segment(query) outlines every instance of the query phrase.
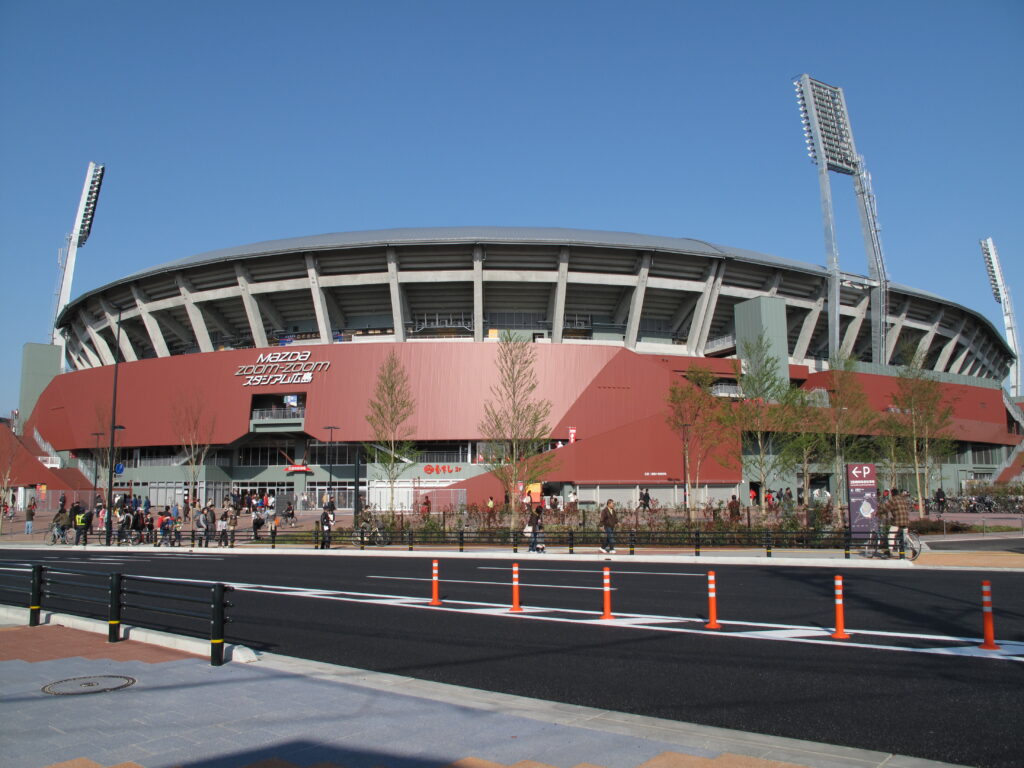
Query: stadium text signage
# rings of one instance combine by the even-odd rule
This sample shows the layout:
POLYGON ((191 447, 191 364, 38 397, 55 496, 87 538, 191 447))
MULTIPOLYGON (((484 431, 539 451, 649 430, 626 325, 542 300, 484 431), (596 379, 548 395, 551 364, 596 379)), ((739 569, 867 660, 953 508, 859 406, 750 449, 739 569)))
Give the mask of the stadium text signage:
POLYGON ((259 354, 254 364, 244 364, 238 366, 235 376, 244 378, 242 386, 258 386, 288 384, 306 384, 313 381, 314 374, 329 371, 330 361, 310 361, 311 351, 288 351, 286 352, 272 352, 259 354))

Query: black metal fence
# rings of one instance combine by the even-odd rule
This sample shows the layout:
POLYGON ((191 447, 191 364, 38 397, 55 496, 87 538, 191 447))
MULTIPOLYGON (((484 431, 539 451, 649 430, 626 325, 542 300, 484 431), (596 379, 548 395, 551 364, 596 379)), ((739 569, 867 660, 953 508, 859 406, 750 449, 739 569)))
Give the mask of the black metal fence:
POLYGON ((211 665, 223 665, 225 625, 230 621, 225 612, 231 606, 225 595, 232 588, 221 583, 198 583, 110 572, 80 570, 36 564, 28 571, 0 571, 0 602, 25 606, 29 613, 29 626, 38 626, 43 609, 106 620, 108 624, 108 643, 122 640, 122 623, 126 621, 138 627, 209 636, 211 665))
MULTIPOLYGON (((386 547, 412 550, 423 547, 457 548, 459 552, 478 547, 506 548, 515 553, 531 544, 531 535, 505 528, 485 530, 461 529, 423 529, 388 530, 375 528, 333 529, 328 537, 317 528, 304 530, 278 529, 258 533, 249 528, 218 532, 205 537, 201 531, 185 530, 165 535, 157 532, 130 540, 133 546, 166 547, 184 547, 195 549, 243 546, 337 548, 369 549, 386 547)), ((717 549, 747 549, 761 552, 769 558, 775 549, 840 550, 849 558, 851 548, 865 545, 863 538, 853 538, 847 529, 752 529, 737 527, 721 529, 696 528, 667 530, 647 529, 617 530, 614 537, 617 551, 625 550, 634 555, 638 549, 692 550, 694 555, 717 549)), ((604 531, 589 529, 560 529, 543 531, 541 542, 547 547, 559 547, 573 554, 579 549, 601 547, 605 540, 604 531)), ((103 532, 89 538, 89 543, 104 544, 103 532)), ((116 535, 111 541, 117 543, 116 535)))

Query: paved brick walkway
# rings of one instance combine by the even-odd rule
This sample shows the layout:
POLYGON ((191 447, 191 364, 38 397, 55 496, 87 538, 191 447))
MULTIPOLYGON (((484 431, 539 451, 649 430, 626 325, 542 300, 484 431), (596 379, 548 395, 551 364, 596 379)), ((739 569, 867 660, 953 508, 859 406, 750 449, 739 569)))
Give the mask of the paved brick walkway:
POLYGON ((825 766, 840 768, 906 768, 939 764, 890 755, 542 702, 273 656, 250 664, 232 663, 213 668, 205 658, 135 641, 107 644, 105 634, 53 625, 0 628, 0 735, 4 768, 427 768, 803 768, 825 766), (73 678, 116 674, 135 679, 131 686, 92 695, 48 695, 41 690, 48 684, 73 678))

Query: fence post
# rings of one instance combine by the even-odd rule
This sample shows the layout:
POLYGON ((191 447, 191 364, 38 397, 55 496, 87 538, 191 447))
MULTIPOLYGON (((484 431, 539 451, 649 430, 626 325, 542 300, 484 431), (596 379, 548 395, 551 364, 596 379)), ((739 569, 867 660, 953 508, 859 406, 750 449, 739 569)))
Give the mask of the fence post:
POLYGON ((359 531, 359 547, 361 551, 365 550, 365 529, 360 526, 359 531))
POLYGON ((38 626, 40 618, 42 593, 43 571, 44 566, 40 564, 33 564, 31 574, 31 582, 29 606, 29 626, 38 626))
POLYGON ((898 543, 899 559, 901 560, 905 559, 905 540, 904 531, 902 527, 898 531, 898 543))
POLYGON ((410 528, 407 533, 408 551, 413 551, 414 545, 414 531, 410 528))
POLYGON ((464 552, 464 546, 465 542, 464 531, 465 530, 461 529, 458 532, 459 553, 464 552))
POLYGON ((211 619, 211 643, 210 658, 212 666, 223 666, 224 656, 225 593, 225 585, 221 583, 215 583, 212 588, 211 619))
POLYGON ((698 528, 695 532, 694 540, 695 538, 695 556, 701 556, 701 532, 698 528))
POLYGON ((847 528, 845 532, 844 541, 844 559, 851 559, 851 549, 852 533, 851 529, 847 528))
POLYGON ((193 528, 190 532, 190 548, 195 548, 196 540, 195 529, 193 528))
POLYGON ((518 553, 518 531, 513 531, 512 536, 512 549, 513 553, 518 553))
POLYGON ((276 549, 277 528, 275 523, 270 531, 271 547, 272 549, 276 549))
POLYGON ((109 586, 108 636, 108 643, 114 643, 120 641, 121 607, 122 579, 122 573, 110 573, 109 586))
POLYGON ((770 531, 765 531, 765 539, 766 557, 772 557, 772 536, 770 531))
POLYGON ((573 555, 574 551, 574 532, 571 527, 568 531, 568 553, 573 555))
POLYGON ((629 555, 635 555, 636 532, 631 530, 629 536, 629 555))

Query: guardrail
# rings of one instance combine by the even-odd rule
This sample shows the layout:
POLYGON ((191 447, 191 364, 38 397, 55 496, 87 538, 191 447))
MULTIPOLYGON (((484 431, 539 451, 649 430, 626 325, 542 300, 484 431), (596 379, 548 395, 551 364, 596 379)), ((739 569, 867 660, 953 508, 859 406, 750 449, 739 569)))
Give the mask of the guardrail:
POLYGON ((223 665, 225 624, 230 621, 225 612, 232 604, 225 599, 230 587, 221 583, 198 584, 145 576, 127 575, 123 573, 79 570, 35 564, 28 573, 6 572, 0 575, 0 602, 22 604, 18 597, 28 595, 29 626, 38 626, 43 608, 94 618, 106 615, 108 624, 108 642, 119 642, 122 638, 121 625, 127 615, 133 626, 157 629, 165 628, 166 622, 157 623, 157 618, 174 617, 191 622, 209 622, 210 662, 213 666, 223 665), (204 606, 205 610, 194 609, 189 606, 204 606))

